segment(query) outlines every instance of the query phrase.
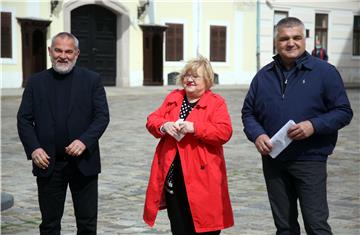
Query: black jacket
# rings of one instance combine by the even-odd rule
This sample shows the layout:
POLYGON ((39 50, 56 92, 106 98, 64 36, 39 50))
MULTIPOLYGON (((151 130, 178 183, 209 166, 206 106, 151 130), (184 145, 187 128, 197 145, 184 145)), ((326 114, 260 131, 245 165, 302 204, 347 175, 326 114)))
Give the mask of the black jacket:
MULTIPOLYGON (((75 66, 74 68, 70 95, 70 101, 67 118, 67 125, 70 141, 69 145, 73 140, 78 139, 86 145, 86 151, 80 156, 75 159, 80 171, 85 175, 95 175, 101 172, 100 158, 100 154, 98 141, 105 130, 109 122, 109 111, 105 91, 100 78, 99 74, 86 69, 75 66)), ((50 163, 48 169, 40 169, 33 163, 33 175, 38 176, 45 177, 51 174, 54 167, 55 159, 55 140, 54 117, 54 99, 51 85, 51 81, 53 74, 52 69, 48 69, 30 77, 23 94, 22 101, 17 116, 17 123, 18 133, 25 150, 28 159, 30 160, 32 152, 37 148, 42 147, 50 157, 50 163)))

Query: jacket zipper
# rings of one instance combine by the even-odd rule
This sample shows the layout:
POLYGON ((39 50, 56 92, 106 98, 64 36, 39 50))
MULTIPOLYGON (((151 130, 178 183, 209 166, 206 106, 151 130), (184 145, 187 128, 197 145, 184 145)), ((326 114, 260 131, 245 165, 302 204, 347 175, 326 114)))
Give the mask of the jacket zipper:
POLYGON ((275 71, 278 78, 280 82, 281 90, 281 94, 283 100, 285 96, 285 91, 288 81, 286 77, 285 79, 285 77, 280 68, 280 67, 276 61, 274 65, 275 67, 275 71))
POLYGON ((285 91, 288 81, 287 77, 284 82, 284 86, 282 94, 282 98, 284 99, 284 95, 285 91))

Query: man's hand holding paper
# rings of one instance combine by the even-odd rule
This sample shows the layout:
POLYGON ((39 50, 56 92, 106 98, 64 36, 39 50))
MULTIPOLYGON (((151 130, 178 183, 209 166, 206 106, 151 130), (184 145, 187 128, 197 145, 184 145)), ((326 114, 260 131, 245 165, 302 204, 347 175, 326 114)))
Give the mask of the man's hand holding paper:
POLYGON ((273 147, 270 153, 269 154, 272 158, 276 158, 292 141, 292 140, 289 135, 288 136, 289 131, 297 131, 294 133, 297 137, 298 131, 299 133, 298 128, 294 128, 295 125, 296 127, 296 123, 292 120, 289 120, 270 140, 273 146, 273 147))
POLYGON ((289 138, 293 139, 294 140, 301 140, 307 138, 313 134, 314 133, 314 129, 312 124, 311 122, 307 120, 294 125, 289 128, 288 133, 289 138))

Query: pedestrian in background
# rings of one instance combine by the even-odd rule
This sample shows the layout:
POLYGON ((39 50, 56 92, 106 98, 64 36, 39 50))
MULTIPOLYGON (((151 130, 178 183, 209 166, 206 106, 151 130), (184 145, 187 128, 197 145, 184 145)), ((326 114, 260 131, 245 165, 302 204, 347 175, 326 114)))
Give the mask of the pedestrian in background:
POLYGON ((254 143, 258 151, 262 156, 263 171, 272 212, 278 235, 300 235, 300 227, 297 219, 298 217, 297 201, 299 201, 305 228, 307 234, 332 234, 331 229, 327 221, 329 214, 326 187, 327 176, 326 167, 328 157, 333 151, 337 140, 338 130, 350 123, 353 113, 340 74, 333 65, 314 58, 305 50, 304 24, 298 19, 293 17, 288 17, 278 21, 275 38, 277 53, 273 61, 260 70, 253 79, 243 105, 242 116, 244 131, 249 140, 254 143), (270 138, 291 119, 296 122, 287 130, 287 135, 293 142, 275 158, 269 156, 274 146, 270 138))
POLYGON ((146 126, 149 132, 156 138, 161 138, 156 149, 147 190, 143 218, 146 223, 153 227, 159 209, 167 208, 168 215, 171 225, 172 235, 191 235, 196 234, 213 235, 220 234, 221 230, 234 224, 228 189, 225 161, 222 147, 230 138, 232 134, 232 126, 226 103, 223 98, 210 90, 214 83, 214 74, 209 61, 203 57, 188 61, 179 76, 179 82, 183 88, 172 91, 165 99, 161 106, 148 116, 146 126))
POLYGON ((37 177, 38 197, 42 220, 39 227, 41 235, 59 235, 61 228, 61 219, 63 214, 67 188, 69 184, 73 201, 78 235, 96 235, 97 224, 98 186, 98 175, 100 171, 100 154, 98 141, 109 123, 109 111, 105 91, 98 74, 75 65, 80 52, 78 40, 73 34, 62 32, 53 37, 51 44, 48 50, 52 64, 52 68, 33 75, 29 79, 23 95, 17 118, 18 133, 25 150, 28 159, 33 161, 33 174, 37 177))
POLYGON ((314 50, 313 48, 311 55, 321 59, 322 60, 328 61, 328 56, 326 51, 327 50, 323 48, 321 44, 319 39, 316 39, 315 46, 314 50))

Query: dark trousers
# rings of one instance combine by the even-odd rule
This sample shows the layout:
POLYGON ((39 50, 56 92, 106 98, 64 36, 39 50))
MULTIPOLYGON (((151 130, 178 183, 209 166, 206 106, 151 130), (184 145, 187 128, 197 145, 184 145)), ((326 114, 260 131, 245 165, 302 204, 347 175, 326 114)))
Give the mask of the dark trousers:
POLYGON ((300 235, 300 227, 298 221, 297 199, 299 202, 306 232, 309 235, 327 235, 332 234, 331 229, 327 221, 329 214, 326 191, 326 181, 327 177, 326 168, 326 162, 316 161, 291 161, 285 162, 277 161, 268 157, 263 157, 263 170, 272 212, 277 231, 276 235, 300 235))
POLYGON ((98 176, 83 176, 73 161, 63 161, 59 162, 56 162, 54 171, 50 177, 43 178, 37 176, 38 194, 39 204, 42 217, 42 222, 39 227, 41 235, 60 235, 61 225, 61 219, 63 215, 66 195, 68 185, 69 185, 72 197, 77 228, 77 235, 92 235, 96 234, 97 222, 98 176))
POLYGON ((170 221, 172 234, 175 235, 194 235, 198 234, 205 235, 219 235, 221 231, 216 231, 201 233, 196 233, 187 197, 185 185, 179 159, 176 159, 174 163, 175 163, 174 172, 175 172, 174 177, 174 194, 170 194, 165 189, 165 195, 167 207, 168 216, 170 221))

